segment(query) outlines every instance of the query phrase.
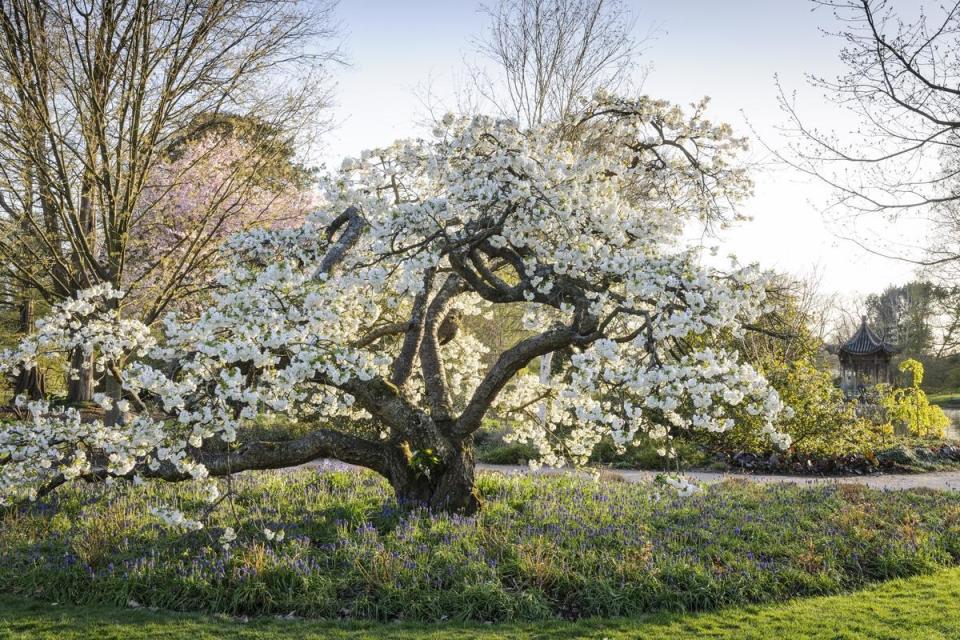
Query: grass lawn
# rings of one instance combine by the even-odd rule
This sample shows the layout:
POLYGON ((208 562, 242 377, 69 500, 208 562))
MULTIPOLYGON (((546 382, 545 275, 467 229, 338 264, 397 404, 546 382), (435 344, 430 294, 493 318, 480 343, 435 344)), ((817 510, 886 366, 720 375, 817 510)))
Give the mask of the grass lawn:
POLYGON ((171 504, 195 513, 205 506, 202 490, 194 485, 94 486, 64 488, 53 498, 21 510, 8 510, 0 519, 0 593, 66 604, 124 607, 131 601, 165 610, 256 616, 294 614, 300 617, 395 622, 475 621, 503 623, 700 611, 842 593, 885 580, 928 574, 960 564, 960 493, 923 490, 886 492, 850 485, 811 487, 722 483, 686 499, 656 486, 597 481, 582 477, 505 477, 494 473, 481 476, 479 486, 486 504, 475 519, 399 509, 388 486, 373 474, 304 470, 244 475, 235 479, 235 504, 219 509, 200 531, 171 530, 149 514, 149 506, 171 504), (237 537, 226 551, 218 541, 227 525, 236 529, 237 537), (283 541, 266 539, 265 528, 286 533, 283 541))
POLYGON ((86 638, 101 640, 144 640, 154 638, 196 640, 227 638, 268 640, 320 638, 335 640, 389 639, 480 640, 590 638, 662 640, 694 639, 766 640, 776 638, 796 640, 894 640, 954 639, 960 636, 960 569, 947 569, 925 576, 888 582, 846 595, 800 599, 781 604, 726 609, 704 614, 658 614, 632 619, 594 620, 488 625, 464 624, 415 625, 407 624, 320 623, 269 619, 260 619, 245 623, 223 618, 99 607, 53 606, 36 602, 0 596, 0 638, 28 638, 38 640, 66 640, 86 638))
POLYGON ((927 395, 930 403, 946 408, 960 408, 960 393, 944 393, 940 394, 927 395))

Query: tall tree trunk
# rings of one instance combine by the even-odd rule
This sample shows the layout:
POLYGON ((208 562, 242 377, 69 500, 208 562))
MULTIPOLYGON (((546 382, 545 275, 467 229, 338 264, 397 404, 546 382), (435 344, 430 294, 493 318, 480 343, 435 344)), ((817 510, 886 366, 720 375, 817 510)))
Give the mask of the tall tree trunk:
MULTIPOLYGON (((42 399, 45 394, 44 376, 38 367, 34 366, 20 372, 14 384, 13 393, 15 397, 24 396, 34 400, 42 399)), ((20 305, 19 332, 25 336, 32 334, 35 329, 35 316, 34 301, 29 298, 24 298, 20 305)))
POLYGON ((107 426, 112 426, 125 424, 127 419, 126 415, 118 406, 123 397, 123 392, 121 384, 112 374, 109 373, 104 376, 103 380, 104 392, 112 401, 112 405, 110 409, 105 412, 104 420, 107 426))
MULTIPOLYGON (((92 195, 94 180, 89 168, 84 173, 80 188, 79 222, 81 227, 81 236, 78 241, 78 245, 73 251, 73 261, 78 279, 82 287, 89 286, 96 281, 91 272, 93 265, 89 264, 89 258, 82 247, 85 243, 90 251, 95 251, 97 242, 94 207, 92 195)), ((67 385, 67 403, 73 405, 85 404, 92 401, 95 388, 92 361, 92 355, 86 355, 80 347, 71 353, 67 385)))
POLYGON ((85 354, 82 348, 78 347, 71 353, 67 384, 67 404, 76 405, 92 402, 94 391, 94 375, 92 363, 92 357, 85 354))

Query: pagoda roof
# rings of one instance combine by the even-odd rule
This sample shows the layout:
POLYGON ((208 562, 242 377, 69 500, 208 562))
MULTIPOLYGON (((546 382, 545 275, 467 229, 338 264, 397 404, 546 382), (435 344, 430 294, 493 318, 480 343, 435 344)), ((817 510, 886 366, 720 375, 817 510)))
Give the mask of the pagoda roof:
POLYGON ((860 327, 854 335, 845 343, 840 348, 840 352, 852 355, 870 355, 881 352, 892 354, 896 352, 896 348, 892 345, 881 338, 867 325, 866 317, 864 315, 860 327))

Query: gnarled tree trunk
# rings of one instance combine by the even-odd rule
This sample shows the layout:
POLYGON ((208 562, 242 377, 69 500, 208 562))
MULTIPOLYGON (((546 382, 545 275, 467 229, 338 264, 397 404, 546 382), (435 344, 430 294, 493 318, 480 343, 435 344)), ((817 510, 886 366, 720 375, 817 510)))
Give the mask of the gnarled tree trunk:
POLYGON ((439 456, 435 463, 430 463, 430 456, 407 451, 390 464, 385 475, 396 493, 398 502, 404 506, 422 505, 432 510, 472 515, 480 508, 480 500, 475 484, 475 464, 472 437, 466 441, 447 445, 447 452, 439 456))

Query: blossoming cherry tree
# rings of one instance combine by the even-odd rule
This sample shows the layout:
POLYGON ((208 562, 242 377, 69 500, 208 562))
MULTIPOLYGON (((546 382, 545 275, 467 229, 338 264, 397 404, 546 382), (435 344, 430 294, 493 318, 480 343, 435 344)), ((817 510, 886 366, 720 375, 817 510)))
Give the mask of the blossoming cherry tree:
POLYGON ((741 411, 766 417, 769 436, 785 447, 789 442, 771 426, 782 404, 758 372, 717 346, 716 335, 736 333, 763 310, 764 279, 755 268, 713 271, 679 241, 691 222, 723 223, 752 186, 737 157, 746 143, 704 117, 704 103, 690 115, 661 101, 598 96, 576 117, 525 130, 505 119, 446 117, 431 140, 404 140, 349 161, 325 182, 325 209, 297 228, 249 231, 234 237, 211 304, 196 317, 168 316, 155 331, 123 317, 123 294, 102 286, 62 305, 5 361, 8 368, 27 366, 48 352, 84 345, 101 375, 119 381, 123 392, 100 400, 123 419, 83 421, 74 410, 56 410, 41 402, 24 404, 25 418, 0 429, 0 489, 7 499, 42 493, 72 478, 203 479, 246 470, 289 467, 327 456, 371 469, 388 479, 400 499, 443 510, 471 512, 479 506, 474 484, 473 437, 486 417, 520 412, 515 438, 537 445, 544 463, 583 462, 603 436, 623 447, 651 437, 668 453, 671 434, 681 429, 727 430, 741 411), (508 304, 524 309, 525 337, 495 354, 469 332, 508 304), (266 416, 308 424, 302 436, 286 442, 243 441, 243 422, 266 416), (559 351, 571 354, 545 385, 531 367, 540 356, 559 351))

